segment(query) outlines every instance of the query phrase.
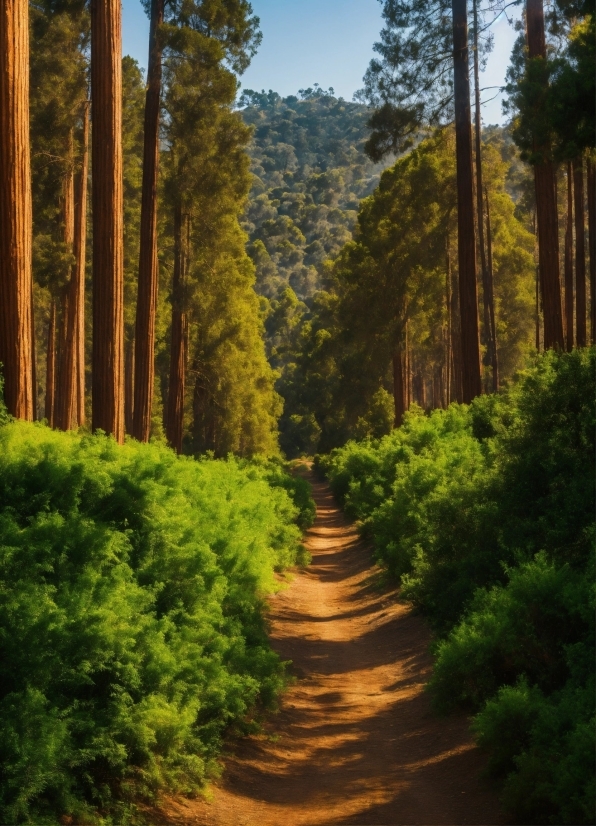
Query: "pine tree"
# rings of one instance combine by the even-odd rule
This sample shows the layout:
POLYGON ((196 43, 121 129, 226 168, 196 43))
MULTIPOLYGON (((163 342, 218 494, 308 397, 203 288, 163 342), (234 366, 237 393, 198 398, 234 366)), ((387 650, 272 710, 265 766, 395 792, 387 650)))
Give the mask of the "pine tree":
POLYGON ((152 0, 151 5, 148 72, 145 108, 140 250, 134 362, 134 398, 132 435, 142 441, 148 441, 150 435, 154 377, 155 324, 158 282, 157 235, 157 189, 159 154, 159 125, 162 67, 162 52, 159 28, 163 22, 164 12, 164 0, 152 0))
POLYGON ((32 364, 33 343, 32 294, 32 216, 29 129, 29 27, 27 0, 5 0, 0 6, 0 293, 0 361, 3 365, 5 402, 9 412, 18 418, 32 419, 34 415, 32 364))
POLYGON ((467 0, 453 0, 454 97, 458 207, 458 252, 461 330, 463 399, 467 403, 482 392, 481 386, 476 269, 476 240, 475 236, 470 103, 468 48, 467 0))
POLYGON ((382 60, 373 60, 365 77, 365 87, 362 94, 376 109, 369 123, 374 131, 366 147, 372 159, 379 159, 389 152, 402 151, 413 143, 417 134, 431 126, 455 120, 458 190, 458 250, 463 388, 464 400, 469 401, 481 392, 481 378, 476 275, 476 244, 475 240, 468 49, 468 13, 467 0, 437 0, 431 3, 415 0, 404 3, 393 0, 385 0, 383 15, 387 24, 375 49, 382 55, 382 60))
MULTIPOLYGON (((82 411, 74 411, 73 383, 77 360, 73 352, 75 342, 72 313, 78 311, 71 301, 81 226, 77 216, 80 185, 79 173, 83 159, 84 115, 87 93, 87 69, 88 15, 83 0, 41 0, 30 8, 31 24, 30 99, 33 183, 33 271, 36 288, 38 316, 46 316, 48 334, 52 301, 56 306, 56 341, 46 361, 46 392, 51 396, 46 407, 55 426, 67 429, 82 411), (55 367, 53 380, 47 374, 49 363, 55 367)), ((38 334, 44 328, 44 341, 39 341, 42 351, 46 348, 46 328, 38 325, 38 334)))
POLYGON ((93 128, 92 133, 93 271, 92 424, 94 430, 101 429, 122 443, 124 436, 124 333, 123 310, 123 210, 121 133, 122 119, 121 6, 119 0, 91 0, 91 89, 93 128))
MULTIPOLYGON (((564 344, 559 273, 559 245, 555 171, 551 155, 551 148, 548 139, 536 136, 534 142, 535 161, 534 166, 541 292, 544 317, 544 342, 546 348, 557 346, 562 348, 564 344)), ((539 70, 544 76, 542 64, 546 64, 546 44, 543 0, 527 0, 526 15, 528 54, 530 61, 534 60, 539 70)), ((546 76, 541 84, 547 85, 546 76)))

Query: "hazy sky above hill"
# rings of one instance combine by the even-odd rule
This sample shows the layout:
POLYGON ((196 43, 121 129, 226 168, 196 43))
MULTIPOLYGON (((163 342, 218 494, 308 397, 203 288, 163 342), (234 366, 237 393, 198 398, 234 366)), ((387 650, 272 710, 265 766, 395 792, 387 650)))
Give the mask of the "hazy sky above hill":
MULTIPOLYGON (((254 12, 260 18, 263 40, 260 48, 251 65, 242 78, 242 86, 259 91, 272 89, 284 97, 317 83, 326 89, 333 86, 336 95, 351 101, 354 92, 362 86, 362 78, 373 53, 373 45, 382 27, 381 4, 376 0, 252 0, 254 12)), ((139 0, 123 0, 123 51, 138 60, 141 66, 146 67, 147 55, 148 21, 139 0)), ((487 69, 480 78, 482 87, 500 86, 503 82, 515 36, 514 29, 502 18, 494 27, 495 49, 490 56, 487 69)), ((500 96, 497 89, 483 91, 483 100, 498 95, 483 107, 483 122, 487 123, 502 123, 500 96)))

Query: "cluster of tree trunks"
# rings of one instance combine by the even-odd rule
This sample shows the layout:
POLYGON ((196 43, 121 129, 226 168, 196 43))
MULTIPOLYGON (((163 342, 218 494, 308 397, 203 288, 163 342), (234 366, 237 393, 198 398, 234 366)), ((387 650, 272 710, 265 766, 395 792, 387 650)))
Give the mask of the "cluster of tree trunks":
MULTIPOLYGON (((145 110, 139 285, 134 348, 124 355, 123 294, 123 245, 121 7, 119 0, 91 0, 91 58, 93 210, 93 304, 92 425, 123 441, 125 429, 141 441, 149 440, 154 379, 154 353, 158 274, 157 251, 157 194, 162 60, 159 31, 164 15, 164 0, 152 0, 148 79, 145 110)), ((492 390, 499 389, 489 201, 482 177, 477 4, 474 0, 475 172, 474 168, 470 94, 467 0, 452 0, 454 81, 458 214, 458 279, 453 286, 449 255, 447 262, 447 327, 443 332, 444 366, 434 368, 432 382, 425 381, 420 371, 412 367, 406 332, 393 357, 396 427, 413 398, 422 404, 445 404, 454 399, 469 402, 482 391, 477 286, 477 252, 480 258, 486 364, 492 369, 492 390)), ((0 9, 0 320, 0 359, 3 364, 5 401, 12 415, 32 420, 36 413, 32 290, 32 218, 29 135, 28 40, 28 0, 3 0, 0 9)), ((567 217, 564 258, 564 313, 559 268, 556 170, 547 141, 534 145, 539 288, 544 328, 543 347, 585 346, 588 341, 583 158, 575 158, 567 170, 567 217)), ((68 429, 85 423, 84 360, 84 282, 86 241, 89 115, 87 105, 83 114, 83 156, 77 170, 72 144, 68 150, 72 161, 64 182, 63 205, 64 241, 75 260, 67 287, 52 300, 48 333, 45 415, 52 426, 68 429)), ((166 422, 168 440, 179 452, 182 446, 187 340, 184 286, 187 263, 186 219, 180 206, 176 214, 171 363, 166 422)), ((589 158, 586 169, 589 237, 590 337, 593 342, 596 328, 596 235, 594 165, 589 158)), ((530 58, 547 58, 543 0, 526 0, 527 41, 530 58)))

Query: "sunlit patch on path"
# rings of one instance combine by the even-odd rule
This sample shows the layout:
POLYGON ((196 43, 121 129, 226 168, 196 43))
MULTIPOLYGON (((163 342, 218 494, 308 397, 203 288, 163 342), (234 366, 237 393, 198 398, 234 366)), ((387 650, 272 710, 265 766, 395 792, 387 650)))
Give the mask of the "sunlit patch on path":
POLYGON ((155 823, 213 826, 293 826, 412 824, 504 824, 494 791, 479 777, 484 763, 469 734, 467 720, 461 716, 442 719, 433 715, 424 688, 432 664, 427 650, 430 637, 423 620, 396 599, 396 594, 380 588, 368 548, 335 504, 327 485, 312 478, 318 518, 306 537, 313 561, 306 570, 297 574, 289 587, 271 599, 271 634, 274 647, 284 660, 292 660, 296 682, 284 696, 280 713, 272 716, 263 734, 234 743, 234 753, 225 755, 225 770, 221 781, 213 787, 212 801, 169 800, 155 823))

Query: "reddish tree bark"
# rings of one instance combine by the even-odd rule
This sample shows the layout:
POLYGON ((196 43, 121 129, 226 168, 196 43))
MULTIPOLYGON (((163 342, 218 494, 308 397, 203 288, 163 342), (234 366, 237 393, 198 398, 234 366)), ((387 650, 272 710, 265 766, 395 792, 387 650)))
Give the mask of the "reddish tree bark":
POLYGON ((85 425, 85 278, 87 223, 88 158, 89 116, 89 100, 84 104, 83 115, 82 160, 76 184, 75 223, 74 252, 75 261, 71 294, 71 299, 76 307, 75 326, 76 355, 75 370, 75 406, 77 423, 79 427, 85 425))
POLYGON ((574 188, 575 236, 575 267, 576 289, 576 339, 578 347, 583 347, 587 345, 586 314, 587 305, 586 298, 585 244, 585 223, 584 200, 583 169, 583 161, 581 156, 573 160, 574 188))
POLYGON ((590 294, 591 340, 592 344, 596 343, 596 186, 594 164, 591 158, 587 159, 587 191, 588 213, 589 237, 590 285, 590 294))
MULTIPOLYGON (((74 382, 75 348, 74 330, 76 313, 76 307, 71 299, 73 272, 70 281, 62 297, 62 308, 60 322, 60 331, 59 364, 57 388, 55 404, 54 426, 63 430, 70 430, 74 411, 74 382)), ((71 132, 69 151, 69 168, 64 180, 63 193, 63 206, 64 242, 67 249, 74 253, 75 215, 73 137, 71 132)))
POLYGON ((28 0, 3 0, 0 4, 0 357, 4 378, 4 399, 9 412, 15 417, 28 420, 33 419, 32 339, 33 335, 31 266, 32 244, 32 217, 29 128, 29 49, 28 0))
POLYGON ((55 299, 51 299, 50 312, 48 328, 48 335, 46 355, 46 382, 45 405, 45 417, 50 427, 54 427, 55 376, 56 359, 55 350, 56 304, 55 299))
MULTIPOLYGON (((542 156, 542 160, 534 165, 539 256, 540 279, 544 325, 544 349, 564 346, 559 266, 558 217, 557 213, 555 168, 550 158, 550 146, 548 142, 539 146, 536 140, 534 150, 542 156)), ((546 59, 546 49, 543 0, 527 0, 527 36, 529 57, 546 59)))
POLYGON ((154 380, 155 321, 158 285, 157 232, 157 191, 159 152, 159 117, 162 71, 158 29, 163 21, 164 0, 152 0, 148 76, 148 82, 145 105, 144 144, 139 272, 135 340, 134 406, 132 433, 136 439, 149 441, 154 380))
POLYGON ((166 425, 166 435, 171 446, 180 454, 182 448, 187 352, 187 318, 185 310, 184 291, 187 261, 187 257, 184 228, 187 222, 183 219, 181 207, 177 206, 175 211, 174 232, 174 264, 172 298, 172 318, 170 368, 166 425))
POLYGON ((91 0, 91 87, 93 124, 92 137, 93 269, 93 346, 92 369, 92 424, 94 430, 100 429, 112 435, 121 443, 124 437, 124 337, 123 314, 123 243, 122 134, 121 0, 91 0))
POLYGON ((574 343, 574 302, 573 279, 573 197, 572 166, 570 161, 567 165, 567 217, 565 237, 564 264, 565 308, 566 348, 569 352, 573 349, 574 343))
POLYGON ((458 247, 463 399, 467 403, 481 393, 481 381, 475 249, 476 245, 475 235, 470 97, 468 53, 467 0, 452 0, 453 23, 454 89, 458 207, 458 247))
POLYGON ((126 346, 125 361, 125 431, 129 434, 133 435, 134 387, 135 361, 135 341, 133 340, 126 346))

